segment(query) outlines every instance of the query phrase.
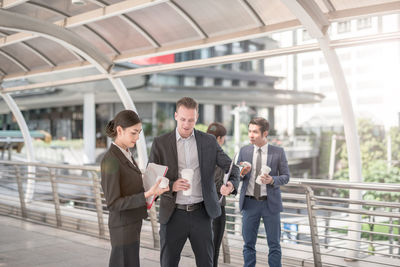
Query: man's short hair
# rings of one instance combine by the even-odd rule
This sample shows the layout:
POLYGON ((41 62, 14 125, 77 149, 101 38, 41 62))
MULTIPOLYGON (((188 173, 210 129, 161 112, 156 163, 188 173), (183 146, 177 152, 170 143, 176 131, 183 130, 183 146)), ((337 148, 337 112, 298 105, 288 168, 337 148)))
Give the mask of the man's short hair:
POLYGON ((269 124, 268 120, 265 119, 261 117, 256 117, 250 120, 249 125, 252 124, 259 126, 261 133, 264 133, 265 131, 269 131, 269 124))
POLYGON ((193 98, 189 97, 184 97, 180 99, 176 102, 176 111, 178 111, 179 107, 182 106, 186 107, 188 109, 195 109, 198 113, 198 104, 193 98))

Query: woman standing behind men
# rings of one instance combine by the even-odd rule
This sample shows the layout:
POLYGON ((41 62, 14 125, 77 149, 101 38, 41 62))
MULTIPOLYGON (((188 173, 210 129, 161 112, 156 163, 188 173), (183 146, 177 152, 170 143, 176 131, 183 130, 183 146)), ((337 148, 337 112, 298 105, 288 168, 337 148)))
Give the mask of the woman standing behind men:
MULTIPOLYGON (((221 215, 213 220, 213 225, 214 247, 214 253, 213 266, 216 267, 218 266, 218 262, 219 252, 223 237, 225 228, 226 218, 226 214, 225 209, 226 201, 224 196, 221 203, 221 215)), ((221 123, 215 122, 210 124, 206 132, 215 136, 218 143, 221 147, 225 141, 225 137, 227 132, 225 127, 221 123)), ((223 170, 216 165, 215 176, 215 180, 216 188, 218 193, 218 197, 221 198, 220 189, 223 184, 223 179, 225 174, 223 170)))
POLYGON ((115 139, 106 153, 101 163, 101 183, 104 193, 109 214, 109 229, 112 249, 109 264, 110 267, 125 266, 140 267, 139 255, 140 235, 142 224, 142 220, 147 217, 146 198, 154 195, 158 195, 169 190, 169 187, 162 189, 158 187, 161 180, 146 192, 144 192, 142 178, 142 174, 131 154, 129 148, 134 147, 142 129, 141 121, 136 113, 131 110, 125 110, 118 113, 106 126, 106 133, 108 137, 115 139))

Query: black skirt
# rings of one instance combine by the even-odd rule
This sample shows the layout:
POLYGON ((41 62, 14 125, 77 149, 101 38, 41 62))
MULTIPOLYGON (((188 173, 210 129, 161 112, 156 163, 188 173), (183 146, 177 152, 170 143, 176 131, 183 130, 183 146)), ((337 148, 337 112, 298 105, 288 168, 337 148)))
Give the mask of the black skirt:
POLYGON ((142 224, 142 219, 136 223, 114 228, 110 228, 110 236, 112 249, 111 252, 109 264, 109 267, 139 267, 140 265, 139 249, 140 245, 140 235, 142 224))

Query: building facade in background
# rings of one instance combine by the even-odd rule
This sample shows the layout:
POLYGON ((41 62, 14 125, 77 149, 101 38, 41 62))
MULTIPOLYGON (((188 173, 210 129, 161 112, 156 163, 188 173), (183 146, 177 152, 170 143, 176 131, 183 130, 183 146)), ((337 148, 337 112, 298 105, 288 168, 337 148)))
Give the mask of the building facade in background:
MULTIPOLYGON (((390 41, 336 49, 343 69, 349 90, 356 118, 368 118, 386 127, 399 126, 400 122, 400 105, 396 102, 400 97, 400 41, 390 41)), ((287 131, 292 134, 297 127, 310 128, 318 128, 323 127, 341 129, 343 124, 338 98, 327 66, 321 51, 272 58, 268 58, 265 62, 265 74, 286 77, 276 84, 276 88, 287 88, 300 91, 309 91, 322 94, 326 97, 320 103, 304 105, 277 107, 275 111, 276 117, 276 128, 280 131, 287 131)), ((332 40, 384 33, 396 32, 400 30, 400 14, 367 17, 333 23, 329 33, 332 40)), ((272 38, 276 40, 280 47, 306 44, 314 42, 309 36, 306 30, 299 29, 297 30, 273 34, 272 38)))

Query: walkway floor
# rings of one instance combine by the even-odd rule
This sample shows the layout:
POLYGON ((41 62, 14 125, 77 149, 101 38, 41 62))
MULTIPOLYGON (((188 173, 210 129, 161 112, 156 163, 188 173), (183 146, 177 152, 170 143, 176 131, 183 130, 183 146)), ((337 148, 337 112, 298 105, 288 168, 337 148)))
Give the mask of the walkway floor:
MULTIPOLYGON (((77 267, 95 267, 108 266, 108 261, 110 249, 110 245, 108 240, 102 240, 98 238, 41 225, 24 221, 10 217, 0 215, 0 267, 24 267, 28 266, 53 267, 68 267, 72 266, 77 267)), ((141 248, 141 266, 146 267, 159 267, 159 251, 145 248, 141 248)), ((195 266, 194 258, 182 257, 180 266, 188 267, 195 266)), ((228 265, 219 264, 222 267, 228 265)))

